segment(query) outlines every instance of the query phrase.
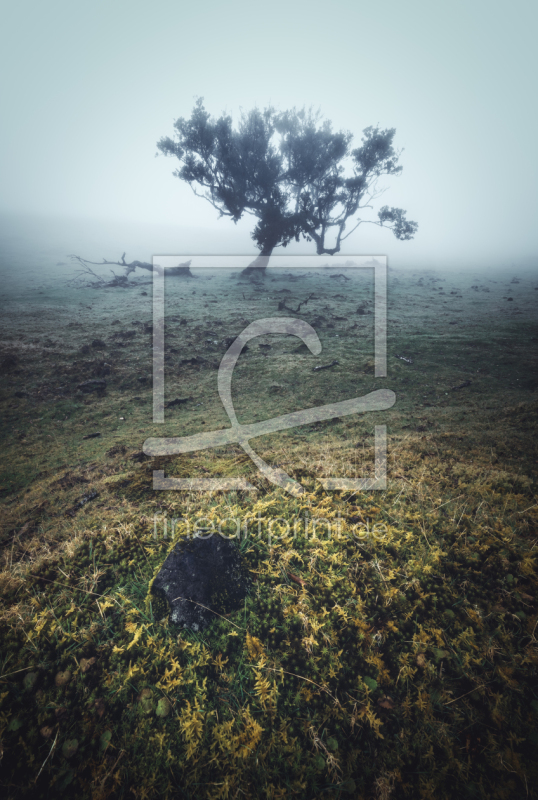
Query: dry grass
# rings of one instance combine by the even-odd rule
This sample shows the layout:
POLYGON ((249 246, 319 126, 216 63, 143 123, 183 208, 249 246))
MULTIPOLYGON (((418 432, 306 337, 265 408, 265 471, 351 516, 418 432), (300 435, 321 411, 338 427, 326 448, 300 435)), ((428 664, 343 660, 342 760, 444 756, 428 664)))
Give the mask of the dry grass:
MULTIPOLYGON (((12 374, 3 403, 5 428, 3 529, 0 568, 2 659, 0 663, 0 733, 3 751, 1 783, 5 797, 207 797, 343 797, 372 798, 535 797, 538 736, 536 562, 538 503, 536 496, 536 400, 514 384, 528 358, 514 320, 492 333, 487 319, 476 318, 476 327, 446 343, 447 327, 429 341, 411 335, 411 321, 392 349, 414 355, 414 365, 391 361, 390 381, 400 400, 386 418, 389 431, 388 485, 386 491, 356 494, 323 491, 318 479, 329 476, 364 477, 372 473, 374 415, 340 420, 259 439, 255 450, 304 484, 306 494, 295 499, 258 477, 249 459, 238 446, 154 461, 132 460, 145 437, 157 430, 148 421, 148 389, 133 388, 139 369, 131 354, 118 351, 107 395, 93 398, 54 394, 53 368, 68 370, 67 357, 25 364, 26 375, 12 374), (169 548, 203 517, 206 525, 238 517, 248 530, 239 543, 254 580, 245 605, 200 634, 175 630, 167 622, 167 608, 147 591, 169 548), (157 468, 172 476, 244 475, 258 492, 217 494, 153 492, 152 471, 157 468), (470 359, 481 341, 511 337, 503 380, 487 377, 501 356, 490 348, 474 368, 473 386, 457 391, 456 351, 470 359), (13 400, 13 389, 21 384, 53 388, 13 400), (304 537, 305 517, 329 520, 332 530, 322 525, 304 537), (164 517, 175 520, 175 539, 162 537, 164 517), (95 491, 98 495, 81 507, 76 504, 95 491), (81 439, 96 428, 101 439, 81 439), (131 390, 119 390, 120 382, 131 380, 131 390)), ((178 395, 199 394, 207 427, 227 424, 210 397, 212 372, 185 372, 178 395)), ((194 404, 164 430, 189 432, 201 427, 202 412, 194 404)), ((267 365, 267 379, 275 380, 266 357, 255 353, 240 378, 246 387, 267 365)), ((275 413, 284 396, 258 394, 259 407, 242 410, 263 419, 275 413)), ((315 394, 308 385, 286 396, 289 411, 315 394)), ((328 376, 316 390, 320 398, 341 390, 328 376)), ((89 321, 83 320, 86 339, 94 335, 89 321)), ((275 373, 279 384, 291 384, 291 378, 275 373)), ((346 392, 357 382, 349 372, 346 392)))

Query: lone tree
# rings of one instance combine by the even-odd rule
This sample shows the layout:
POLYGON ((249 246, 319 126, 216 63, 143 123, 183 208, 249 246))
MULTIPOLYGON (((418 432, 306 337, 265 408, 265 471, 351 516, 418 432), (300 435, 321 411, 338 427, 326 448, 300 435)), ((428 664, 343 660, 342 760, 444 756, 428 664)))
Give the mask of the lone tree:
POLYGON ((215 120, 208 114, 201 98, 196 101, 190 119, 176 119, 174 138, 162 138, 157 145, 162 154, 176 157, 181 165, 173 174, 189 184, 197 196, 203 197, 217 209, 220 216, 229 216, 235 223, 248 213, 258 219, 251 235, 261 253, 243 273, 256 277, 262 274, 274 249, 301 238, 315 242, 317 253, 332 255, 340 251, 341 243, 362 224, 373 224, 390 228, 398 240, 412 239, 418 227, 416 222, 408 221, 402 209, 384 206, 378 211, 377 219, 362 219, 360 210, 372 208, 372 202, 384 192, 377 185, 382 175, 398 175, 403 169, 398 163, 400 153, 393 148, 395 129, 365 128, 361 146, 351 150, 352 133, 332 131, 331 123, 310 110, 293 110, 278 112, 270 107, 262 111, 255 109, 241 116, 238 126, 234 129, 230 115, 215 120), (345 232, 349 220, 353 226, 345 232), (332 246, 325 242, 329 236, 332 246))

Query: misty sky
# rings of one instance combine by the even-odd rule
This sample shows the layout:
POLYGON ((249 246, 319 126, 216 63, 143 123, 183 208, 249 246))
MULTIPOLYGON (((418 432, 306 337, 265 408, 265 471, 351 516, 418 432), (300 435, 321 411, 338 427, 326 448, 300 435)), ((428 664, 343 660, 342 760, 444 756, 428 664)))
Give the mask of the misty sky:
MULTIPOLYGON (((335 128, 353 131, 358 147, 362 129, 371 125, 396 128, 395 145, 403 150, 403 175, 385 180, 388 190, 380 203, 403 207, 420 226, 414 242, 399 243, 390 232, 369 227, 348 238, 345 253, 378 252, 393 258, 515 260, 538 256, 536 53, 538 9, 535 3, 470 0, 440 3, 392 0, 381 3, 279 0, 263 3, 240 1, 183 3, 166 1, 96 0, 84 3, 67 0, 22 0, 4 6, 1 58, 2 106, 0 210, 106 220, 213 229, 213 239, 236 237, 238 252, 255 252, 249 236, 251 218, 235 227, 172 175, 174 160, 155 155, 157 139, 171 134, 174 119, 189 115, 196 97, 203 96, 207 110, 217 115, 271 104, 281 109, 313 105, 332 121, 335 128)), ((313 247, 303 242, 301 253, 313 247)))

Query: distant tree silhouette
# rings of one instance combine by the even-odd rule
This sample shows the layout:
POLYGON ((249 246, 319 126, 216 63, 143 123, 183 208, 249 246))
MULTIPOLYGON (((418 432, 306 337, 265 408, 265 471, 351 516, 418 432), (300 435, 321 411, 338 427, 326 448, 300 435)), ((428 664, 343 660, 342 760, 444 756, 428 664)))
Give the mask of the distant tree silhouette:
POLYGON ((181 165, 173 174, 189 184, 197 196, 202 196, 216 208, 220 216, 228 216, 236 223, 246 213, 258 219, 251 235, 260 251, 259 257, 243 272, 258 275, 263 272, 274 249, 301 238, 315 242, 317 254, 334 254, 340 251, 341 243, 362 224, 368 223, 390 228, 398 240, 412 239, 418 227, 417 222, 408 221, 402 209, 384 206, 378 211, 377 219, 364 219, 359 215, 362 209, 372 208, 372 203, 382 192, 377 185, 382 175, 398 175, 402 169, 398 164, 399 154, 393 147, 395 129, 365 128, 361 146, 351 150, 352 133, 332 132, 331 123, 311 110, 293 110, 278 112, 270 107, 262 111, 255 109, 242 114, 238 126, 234 129, 231 116, 210 117, 201 98, 196 101, 190 119, 176 119, 174 138, 162 137, 157 146, 163 154, 176 157, 181 165), (346 226, 352 217, 352 226, 346 233, 346 226), (332 247, 325 242, 330 234, 332 247))

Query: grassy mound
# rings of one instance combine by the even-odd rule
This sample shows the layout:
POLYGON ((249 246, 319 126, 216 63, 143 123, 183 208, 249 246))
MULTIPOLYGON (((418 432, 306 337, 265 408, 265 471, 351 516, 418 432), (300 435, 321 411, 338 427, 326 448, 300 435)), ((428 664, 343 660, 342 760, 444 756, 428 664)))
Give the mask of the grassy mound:
POLYGON ((399 451, 397 486, 369 497, 326 494, 307 477, 308 494, 295 500, 274 489, 257 497, 192 497, 175 524, 174 538, 163 539, 165 514, 169 533, 175 508, 161 509, 155 525, 127 510, 120 525, 93 530, 88 507, 88 527, 61 553, 24 572, 3 574, 3 660, 0 723, 4 750, 2 783, 7 797, 141 797, 234 797, 238 788, 248 797, 339 797, 346 792, 355 797, 514 797, 537 780, 538 702, 534 687, 537 663, 535 541, 537 512, 527 479, 491 461, 490 454, 475 447, 472 463, 457 461, 448 445, 425 462, 421 438, 414 437, 399 451), (241 519, 240 545, 255 582, 242 610, 219 617, 199 635, 168 625, 166 604, 149 592, 152 577, 177 539, 192 533, 193 521, 204 519, 204 526, 236 531, 229 518, 241 519), (425 467, 435 480, 424 481, 425 467))
POLYGON ((79 313, 80 295, 49 300, 30 314, 22 300, 5 319, 0 427, 4 445, 0 482, 3 524, 0 530, 0 787, 4 798, 252 798, 495 798, 536 797, 538 729, 536 425, 538 406, 532 377, 537 329, 530 280, 514 288, 485 278, 447 276, 446 292, 437 286, 445 278, 401 272, 389 279, 389 379, 375 379, 371 353, 356 344, 372 330, 372 316, 357 311, 373 299, 365 281, 332 296, 322 275, 288 301, 294 306, 313 290, 319 295, 300 310, 321 332, 327 369, 315 373, 309 356, 294 353, 298 342, 273 337, 249 349, 234 378, 239 419, 253 421, 386 387, 396 391, 398 403, 382 417, 388 428, 388 489, 357 494, 323 491, 320 478, 372 476, 375 414, 316 423, 256 440, 256 453, 301 482, 307 492, 296 499, 263 481, 239 446, 148 461, 140 451, 145 437, 182 435, 229 426, 216 387, 216 368, 227 344, 251 319, 275 314, 283 292, 276 277, 254 296, 227 278, 201 278, 191 295, 174 300, 188 317, 170 317, 167 398, 188 399, 167 409, 165 425, 152 424, 150 337, 141 321, 152 319, 148 297, 131 293, 119 311, 116 295, 92 295, 92 316, 79 313), (223 610, 206 630, 196 633, 171 627, 166 603, 151 593, 151 582, 173 544, 199 527, 234 535, 239 522, 238 545, 252 577, 251 591, 239 610, 223 610), (153 470, 171 477, 244 477, 258 491, 211 494, 154 491, 153 470), (91 379, 107 379, 106 392, 87 395, 76 387, 91 379), (93 344, 97 336, 106 338, 104 354, 93 344), (221 320, 208 317, 213 302, 221 320))

